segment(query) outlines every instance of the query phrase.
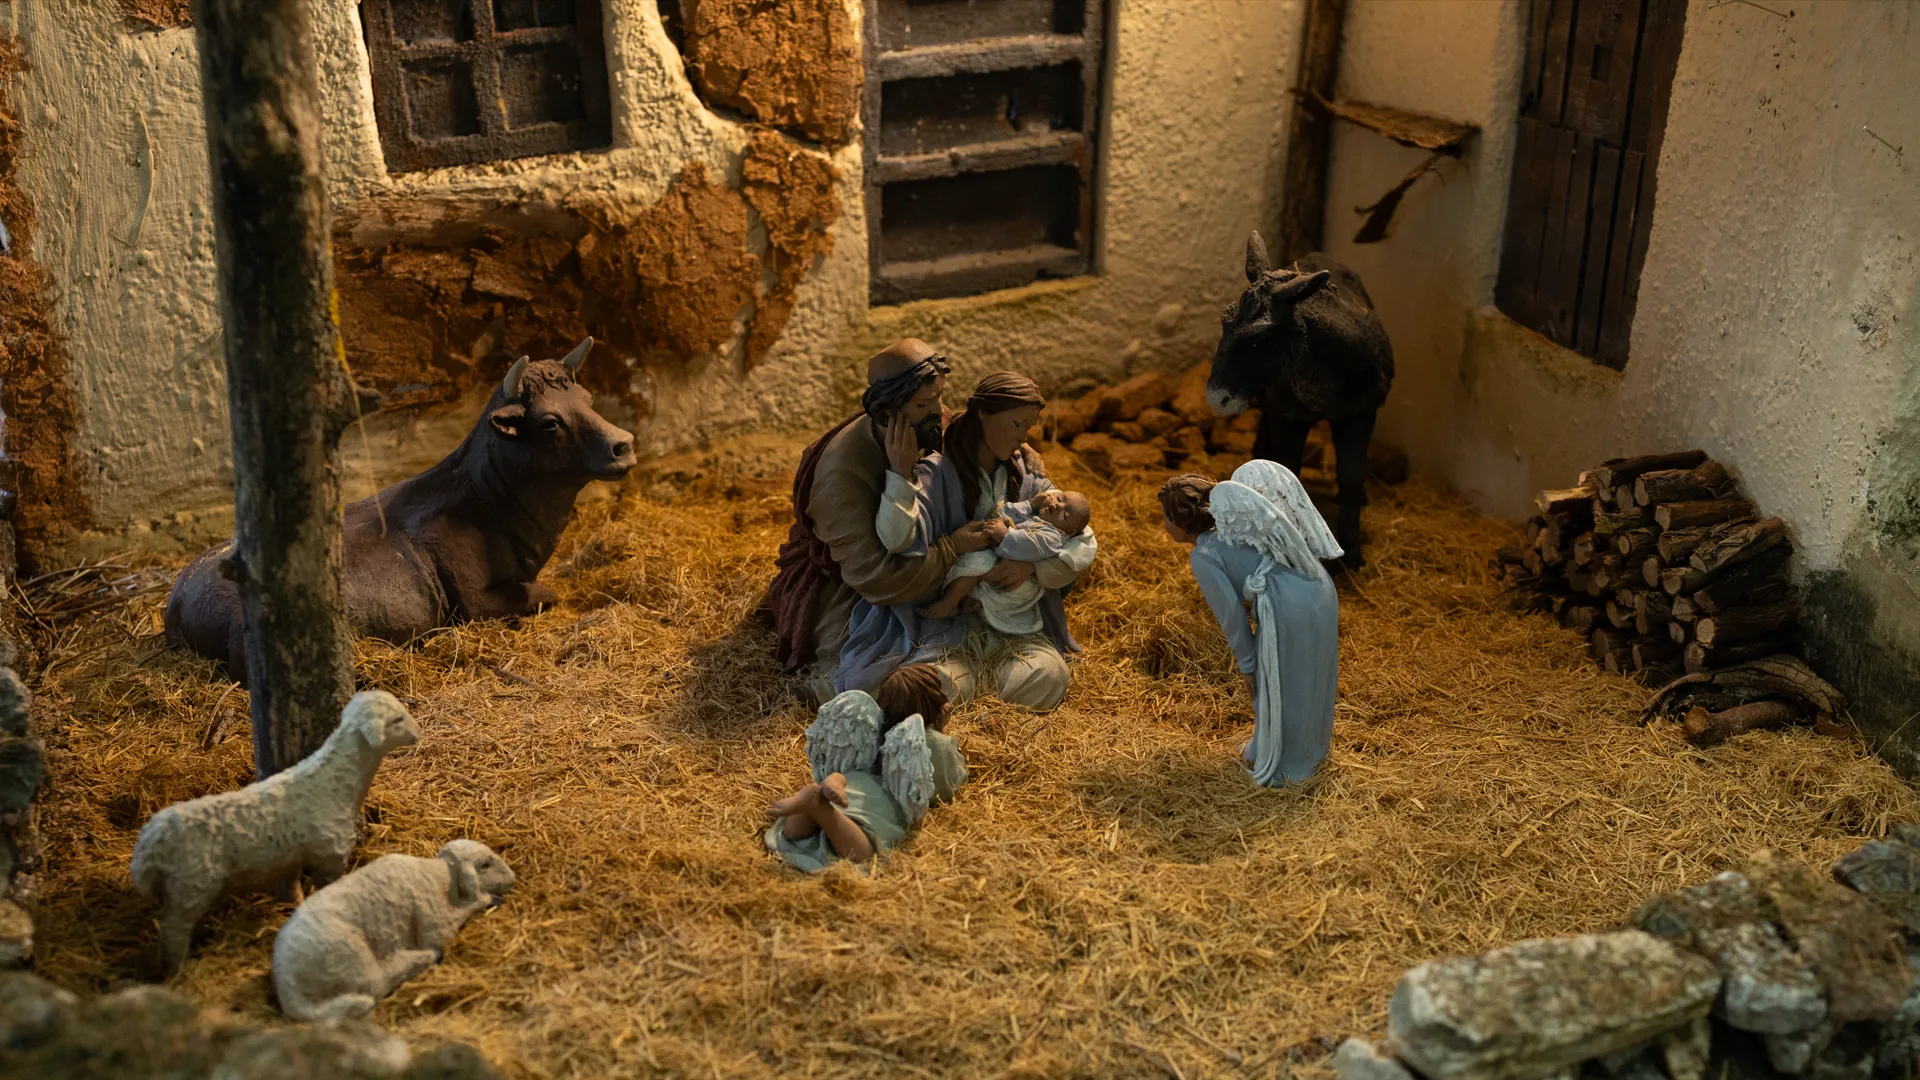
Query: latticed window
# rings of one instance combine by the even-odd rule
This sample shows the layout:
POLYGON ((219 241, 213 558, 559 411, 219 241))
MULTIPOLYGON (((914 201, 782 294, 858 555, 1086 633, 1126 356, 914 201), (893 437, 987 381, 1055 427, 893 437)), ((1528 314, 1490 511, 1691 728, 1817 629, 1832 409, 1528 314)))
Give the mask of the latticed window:
POLYGON ((869 0, 867 10, 866 167, 872 302, 879 303, 976 293, 1046 278, 1085 274, 1092 268, 1096 146, 1105 23, 1105 0, 869 0))
POLYGON ((388 170, 397 172, 606 146, 611 138, 600 0, 363 0, 361 11, 371 65, 376 116, 388 170))
POLYGON ((1507 222, 1497 289, 1497 305, 1507 316, 1616 370, 1624 366, 1654 202, 1655 175, 1681 39, 1686 0, 1531 0, 1528 45, 1507 222))

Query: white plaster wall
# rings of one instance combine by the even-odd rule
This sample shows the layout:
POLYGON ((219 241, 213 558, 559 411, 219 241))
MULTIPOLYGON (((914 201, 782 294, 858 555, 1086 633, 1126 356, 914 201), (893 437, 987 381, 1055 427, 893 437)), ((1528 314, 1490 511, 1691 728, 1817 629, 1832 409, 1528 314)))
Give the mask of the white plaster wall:
MULTIPOLYGON (((902 334, 932 339, 955 360, 962 387, 983 371, 1014 366, 1053 386, 1076 377, 1191 364, 1211 355, 1219 308, 1235 295, 1242 240, 1274 203, 1300 8, 1270 0, 1117 0, 1113 16, 1098 276, 978 297, 869 310, 860 153, 856 145, 835 153, 844 214, 832 227, 835 251, 802 285, 782 339, 751 374, 724 352, 681 371, 637 375, 656 408, 642 445, 661 452, 747 429, 802 429, 842 414, 856 396, 865 355, 902 334)), ((34 65, 19 93, 29 124, 21 184, 41 208, 36 253, 57 281, 56 317, 64 330, 83 416, 78 440, 89 463, 93 512, 102 525, 156 519, 231 498, 225 403, 207 207, 207 171, 192 32, 127 35, 112 0, 13 0, 6 17, 34 65)), ((555 198, 592 189, 640 207, 658 198, 690 159, 734 177, 749 131, 707 111, 692 92, 651 0, 605 2, 614 127, 612 150, 387 176, 374 124, 364 45, 353 0, 312 0, 329 128, 324 148, 336 207, 379 193, 555 198)), ((409 456, 433 455, 458 425, 413 426, 409 456)))
POLYGON ((214 276, 207 155, 196 56, 190 32, 125 34, 113 0, 19 0, 0 9, 0 25, 23 45, 29 66, 14 97, 27 134, 16 177, 36 209, 35 257, 54 282, 51 322, 64 341, 82 414, 75 454, 93 491, 111 513, 124 516, 136 506, 164 509, 231 497, 224 374, 214 276))
MULTIPOLYGON (((1912 309, 1920 285, 1920 78, 1920 8, 1904 3, 1796 2, 1786 19, 1747 4, 1690 4, 1658 173, 1655 213, 1626 370, 1618 376, 1513 325, 1490 309, 1505 208, 1524 14, 1519 5, 1359 0, 1347 26, 1340 93, 1483 124, 1485 131, 1462 163, 1443 168, 1444 186, 1424 179, 1402 206, 1391 238, 1379 245, 1328 244, 1362 273, 1393 337, 1401 374, 1380 430, 1409 445, 1417 468, 1448 478, 1490 512, 1521 517, 1533 490, 1562 485, 1606 456, 1698 445, 1729 464, 1762 507, 1789 520, 1809 570, 1831 568, 1865 512, 1867 476, 1920 355, 1912 309)), ((1330 238, 1352 235, 1345 207, 1370 202, 1420 157, 1351 127, 1336 136, 1329 203, 1330 238)))

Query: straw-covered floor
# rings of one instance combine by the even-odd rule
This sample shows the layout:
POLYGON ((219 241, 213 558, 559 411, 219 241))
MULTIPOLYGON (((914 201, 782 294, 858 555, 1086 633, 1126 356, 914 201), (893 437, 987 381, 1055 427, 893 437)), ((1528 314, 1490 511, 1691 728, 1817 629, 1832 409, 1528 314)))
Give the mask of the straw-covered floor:
MULTIPOLYGON (((1798 730, 1745 737, 1708 752, 1632 723, 1646 690, 1593 668, 1578 640, 1544 618, 1509 614, 1484 565, 1511 532, 1422 481, 1379 494, 1369 512, 1371 566, 1342 591, 1342 691, 1331 762, 1308 791, 1257 791, 1230 759, 1251 722, 1222 641, 1157 513, 1154 477, 1105 485, 1054 455, 1056 478, 1092 494, 1103 554, 1069 612, 1087 648, 1066 707, 1045 717, 987 704, 959 709, 954 722, 973 780, 870 879, 847 871, 812 880, 782 870, 759 849, 762 807, 804 781, 803 725, 754 613, 786 526, 783 480, 767 462, 791 462, 797 444, 763 442, 716 452, 687 484, 644 479, 622 498, 586 502, 546 577, 565 603, 522 626, 476 625, 440 634, 413 651, 363 644, 365 678, 414 702, 425 738, 388 759, 369 798, 363 859, 389 852, 428 854, 455 835, 493 844, 520 875, 508 903, 470 924, 441 964, 381 1005, 374 1018, 401 1033, 469 1039, 516 1076, 1274 1076, 1315 1069, 1337 1037, 1382 1029, 1386 999, 1402 970, 1422 959, 1613 924, 1651 893, 1707 877, 1770 845, 1820 864, 1920 809, 1915 793, 1856 745, 1798 730)), ((243 697, 201 662, 160 648, 158 592, 42 629, 38 687, 55 750, 46 805, 40 970, 79 990, 150 977, 153 934, 125 870, 138 826, 160 805, 247 782, 250 746, 243 697)), ((218 908, 181 984, 208 1007, 266 1019, 271 939, 286 909, 263 897, 218 908)))

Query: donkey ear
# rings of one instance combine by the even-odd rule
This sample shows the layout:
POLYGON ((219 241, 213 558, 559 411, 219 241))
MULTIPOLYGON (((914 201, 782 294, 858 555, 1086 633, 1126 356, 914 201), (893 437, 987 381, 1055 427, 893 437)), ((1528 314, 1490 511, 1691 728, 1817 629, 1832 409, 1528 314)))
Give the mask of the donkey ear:
POLYGON ((527 416, 526 407, 517 403, 503 406, 489 414, 489 422, 496 431, 508 438, 518 438, 522 433, 522 428, 527 416))
POLYGON ((1266 246, 1256 229, 1250 232, 1247 244, 1245 272, 1249 284, 1258 281, 1262 276, 1271 271, 1272 267, 1266 246))
POLYGON ((1290 304, 1297 304, 1309 298, 1325 287, 1330 282, 1330 271, 1322 270, 1309 275, 1299 275, 1276 287, 1270 295, 1275 302, 1290 304))

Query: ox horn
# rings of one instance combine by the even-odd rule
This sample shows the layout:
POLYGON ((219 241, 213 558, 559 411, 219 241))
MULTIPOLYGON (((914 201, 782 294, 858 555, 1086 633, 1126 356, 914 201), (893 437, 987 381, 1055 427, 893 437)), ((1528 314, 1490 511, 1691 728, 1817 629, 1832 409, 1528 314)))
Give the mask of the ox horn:
POLYGON ((575 375, 583 364, 594 342, 593 336, 589 335, 582 340, 562 361, 570 375, 575 375))
POLYGON ((1267 273, 1271 271, 1272 266, 1266 246, 1258 231, 1250 231, 1247 243, 1245 272, 1249 283, 1256 282, 1267 273))
POLYGON ((502 382, 502 389, 506 398, 511 399, 518 398, 521 380, 530 357, 522 355, 510 368, 502 382))

